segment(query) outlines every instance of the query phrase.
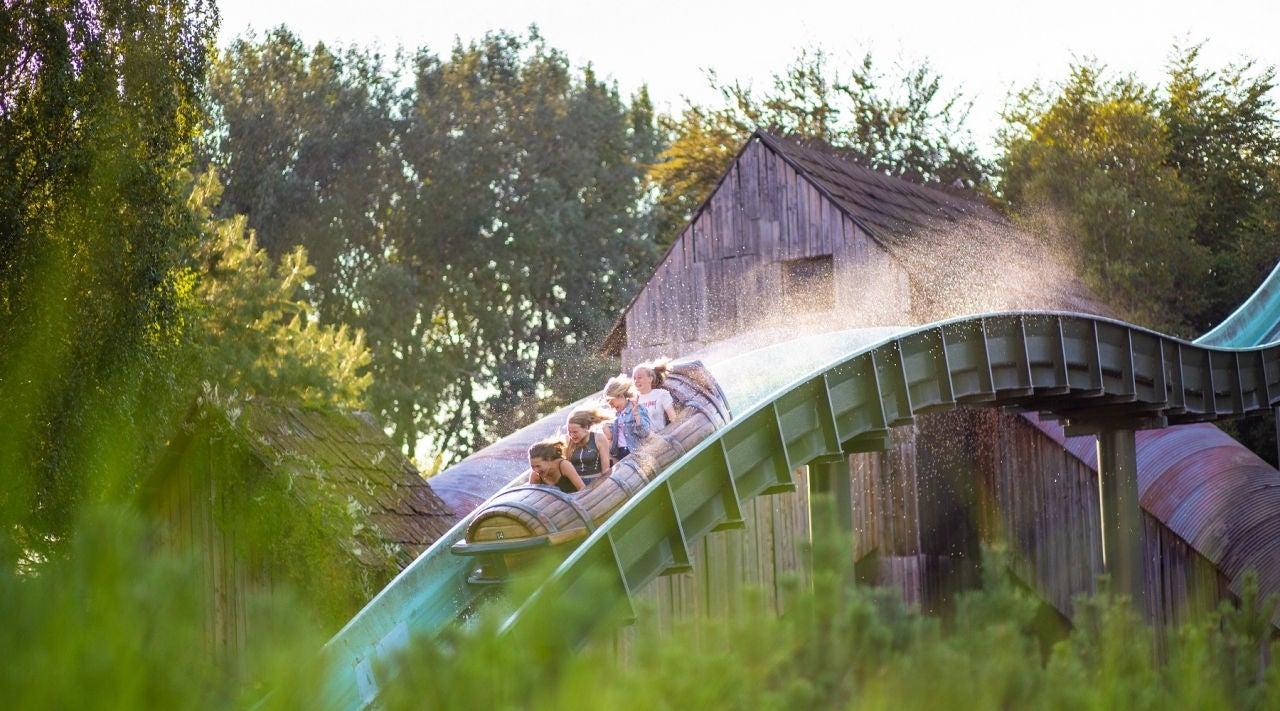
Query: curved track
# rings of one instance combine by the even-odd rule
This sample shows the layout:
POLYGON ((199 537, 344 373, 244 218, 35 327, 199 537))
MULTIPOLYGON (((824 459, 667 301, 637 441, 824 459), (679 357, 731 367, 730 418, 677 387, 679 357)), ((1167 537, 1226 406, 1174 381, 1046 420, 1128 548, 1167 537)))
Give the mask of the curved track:
POLYGON ((1246 348, 1280 342, 1280 262, 1269 275, 1252 295, 1218 326, 1196 339, 1196 343, 1209 346, 1225 348, 1246 348))
MULTIPOLYGON (((616 595, 610 604, 599 606, 601 621, 635 614, 629 596, 664 571, 687 569, 689 545, 715 530, 743 526, 742 502, 755 496, 794 490, 791 471, 818 458, 883 446, 890 428, 912 422, 913 416, 962 406, 997 406, 1039 411, 1084 426, 1144 428, 1238 416, 1269 409, 1280 400, 1280 346, 1223 347, 1184 341, 1114 320, 1056 312, 1016 312, 973 316, 903 331, 841 356, 768 395, 673 464, 575 549, 547 580, 562 594, 571 594, 605 570, 616 595)), ((360 708, 372 703, 378 693, 371 666, 407 643, 411 635, 431 634, 465 613, 484 591, 465 582, 471 561, 450 555, 447 548, 463 534, 464 520, 391 583, 325 647, 334 668, 325 698, 331 708, 360 708)), ((545 585, 524 603, 507 624, 518 625, 539 604, 545 585)), ((1252 317, 1255 323, 1275 319, 1259 309, 1252 317)), ((585 636, 586 628, 565 632, 585 636)))

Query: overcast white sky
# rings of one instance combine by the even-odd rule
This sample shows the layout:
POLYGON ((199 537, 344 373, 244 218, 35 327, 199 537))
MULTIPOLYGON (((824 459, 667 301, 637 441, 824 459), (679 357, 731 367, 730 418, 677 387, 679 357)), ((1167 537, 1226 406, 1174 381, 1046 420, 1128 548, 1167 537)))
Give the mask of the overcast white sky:
POLYGON ((659 0, 621 3, 574 0, 467 0, 446 3, 435 0, 220 0, 223 44, 251 27, 259 31, 285 24, 309 44, 319 41, 340 45, 427 47, 446 57, 456 37, 466 42, 496 28, 520 32, 535 22, 550 45, 565 52, 577 67, 590 62, 600 76, 614 79, 625 94, 646 83, 660 111, 678 111, 685 96, 704 103, 712 100, 703 70, 714 69, 721 78, 764 86, 771 74, 781 72, 806 47, 822 47, 845 67, 869 51, 882 70, 928 60, 950 91, 961 91, 975 101, 969 125, 984 148, 999 122, 999 112, 1010 89, 1063 79, 1072 60, 1094 56, 1116 72, 1133 73, 1150 84, 1158 83, 1174 42, 1204 42, 1204 66, 1216 68, 1248 56, 1264 65, 1280 65, 1280 0, 1221 0, 1194 3, 1183 0, 1079 0, 1049 4, 1032 0, 919 0, 912 2, 849 0, 786 0, 766 4, 748 0, 737 3, 659 0))

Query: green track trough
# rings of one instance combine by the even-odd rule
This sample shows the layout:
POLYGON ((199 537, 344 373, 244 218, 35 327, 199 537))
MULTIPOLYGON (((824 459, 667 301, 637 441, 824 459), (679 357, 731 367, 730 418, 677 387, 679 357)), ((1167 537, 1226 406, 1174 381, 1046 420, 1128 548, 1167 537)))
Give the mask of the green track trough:
MULTIPOLYGON (((890 428, 910 423, 916 415, 964 406, 994 406, 1036 411, 1081 427, 1149 427, 1238 416, 1271 408, 1280 398, 1280 346, 1222 348, 1184 341, 1117 321, 1069 313, 1013 312, 968 317, 899 332, 834 360, 765 397, 670 466, 578 546, 508 621, 509 626, 522 624, 551 588, 558 594, 582 594, 588 582, 606 574, 616 595, 592 624, 619 624, 636 613, 630 596, 661 574, 689 570, 689 547, 711 532, 744 526, 743 503, 756 496, 795 491, 794 470, 821 457, 886 448, 890 428)), ((461 536, 465 521, 416 561, 326 646, 334 669, 326 699, 330 708, 364 708, 378 696, 371 665, 406 644, 410 635, 433 634, 474 605, 484 590, 465 582, 471 561, 448 554, 448 547, 461 536)), ((586 636, 586 628, 565 633, 586 636)))

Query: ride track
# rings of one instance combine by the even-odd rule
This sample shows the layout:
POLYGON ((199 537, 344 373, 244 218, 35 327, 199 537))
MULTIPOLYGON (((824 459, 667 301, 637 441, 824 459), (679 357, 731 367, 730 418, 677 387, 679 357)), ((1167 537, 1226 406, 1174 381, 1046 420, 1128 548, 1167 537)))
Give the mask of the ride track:
MULTIPOLYGON (((1059 312, 1011 312, 971 316, 901 331, 838 358, 764 397, 674 462, 574 549, 508 620, 507 627, 521 624, 548 594, 579 595, 605 575, 615 598, 597 606, 591 624, 623 621, 636 613, 630 595, 660 575, 690 569, 689 547, 712 531, 745 527, 741 503, 757 496, 795 491, 792 471, 816 460, 887 447, 888 429, 911 423, 916 415, 968 406, 1031 409, 1088 430, 1138 429, 1240 416, 1268 410, 1280 402, 1280 266, 1225 323, 1193 343, 1106 318, 1059 312)), ((448 552, 465 532, 468 516, 403 571, 327 644, 324 651, 332 670, 323 697, 328 709, 364 708, 374 702, 379 691, 373 668, 409 644, 410 636, 432 635, 470 610, 489 588, 466 582, 475 561, 448 552)), ((564 631, 580 640, 590 631, 583 627, 564 631)))

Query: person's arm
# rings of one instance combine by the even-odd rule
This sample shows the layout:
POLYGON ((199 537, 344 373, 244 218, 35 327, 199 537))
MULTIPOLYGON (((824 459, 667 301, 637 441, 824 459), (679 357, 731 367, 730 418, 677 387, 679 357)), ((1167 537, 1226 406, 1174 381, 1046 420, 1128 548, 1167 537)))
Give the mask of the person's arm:
POLYGON ((542 483, 538 474, 537 471, 531 469, 530 471, 528 483, 531 485, 538 485, 542 483))
POLYGON ((636 440, 631 446, 632 449, 639 446, 649 435, 652 429, 651 419, 647 408, 640 405, 637 399, 631 401, 631 406, 634 419, 636 423, 636 440))
POLYGON ((591 435, 594 439, 600 462, 601 475, 607 475, 611 474, 612 460, 610 454, 611 446, 608 437, 598 432, 592 432, 591 435))
POLYGON ((585 489, 585 484, 572 463, 565 459, 559 459, 559 467, 561 476, 568 477, 575 485, 579 491, 585 489))
POLYGON ((663 389, 662 402, 662 407, 667 419, 668 424, 675 421, 676 416, 672 397, 671 397, 669 392, 663 389))

